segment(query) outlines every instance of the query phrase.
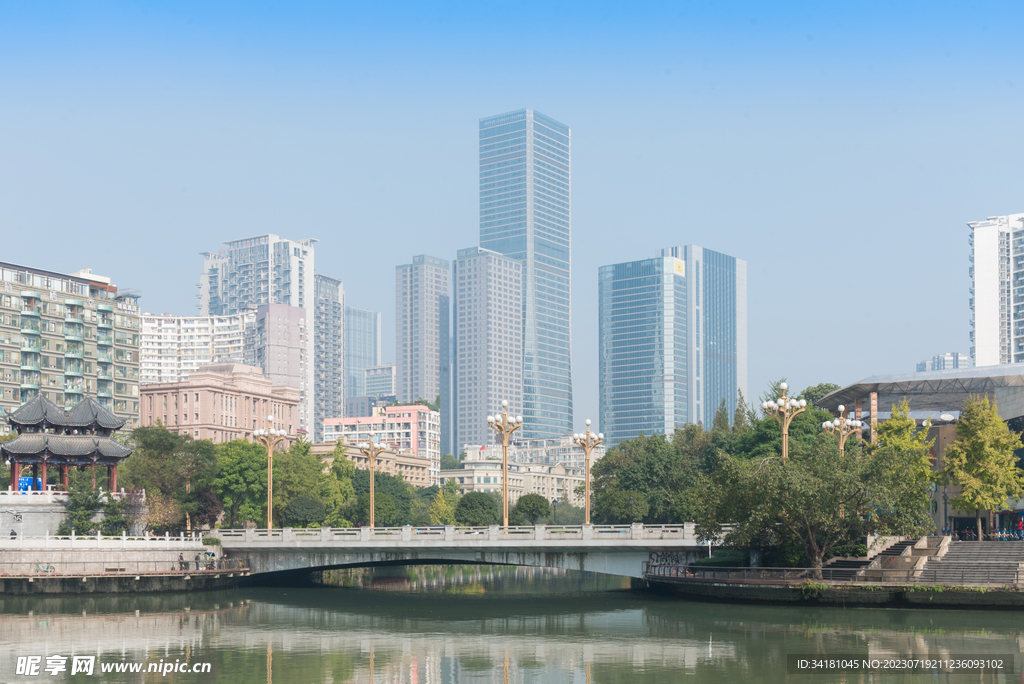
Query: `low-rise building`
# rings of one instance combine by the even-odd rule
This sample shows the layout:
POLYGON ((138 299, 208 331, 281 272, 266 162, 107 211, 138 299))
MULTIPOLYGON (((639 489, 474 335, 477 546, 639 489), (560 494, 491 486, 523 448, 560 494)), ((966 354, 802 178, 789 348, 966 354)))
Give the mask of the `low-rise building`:
MULTIPOLYGON (((584 473, 582 469, 569 467, 563 464, 547 465, 509 462, 509 500, 512 505, 523 495, 531 493, 539 494, 552 502, 568 501, 576 506, 584 505, 584 498, 576 493, 576 488, 584 482, 584 473)), ((502 460, 466 458, 461 469, 445 470, 441 472, 441 484, 453 478, 462 494, 474 491, 488 493, 502 493, 502 460)))
MULTIPOLYGON (((430 463, 426 459, 395 450, 387 450, 380 453, 375 460, 375 471, 395 476, 400 476, 408 483, 418 487, 427 487, 431 485, 430 478, 430 463)), ((326 469, 330 468, 334 460, 333 452, 336 446, 336 442, 312 444, 312 453, 321 456, 324 460, 326 469)), ((368 460, 356 446, 350 444, 345 451, 345 457, 352 461, 356 468, 368 470, 368 460)))
POLYGON ((396 405, 398 406, 375 407, 371 416, 361 417, 332 418, 324 421, 325 442, 341 441, 350 444, 371 441, 371 432, 375 435, 373 440, 389 446, 397 452, 425 459, 430 463, 429 484, 438 484, 440 472, 440 414, 424 405, 396 405))
POLYGON ((214 364, 192 371, 187 379, 180 382, 142 385, 141 423, 146 426, 155 425, 159 421, 172 431, 190 435, 195 439, 208 439, 218 443, 243 438, 251 438, 254 430, 259 428, 285 430, 288 436, 285 447, 295 441, 298 422, 299 390, 289 385, 276 385, 258 368, 241 364, 214 364), (274 417, 270 424, 267 417, 274 417))

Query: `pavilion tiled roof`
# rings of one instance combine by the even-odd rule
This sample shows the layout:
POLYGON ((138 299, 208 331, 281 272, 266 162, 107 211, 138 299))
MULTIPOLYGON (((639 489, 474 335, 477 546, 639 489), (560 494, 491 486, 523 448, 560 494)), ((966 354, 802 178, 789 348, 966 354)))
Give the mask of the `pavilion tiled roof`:
POLYGON ((110 458, 123 459, 132 453, 133 449, 106 437, 91 435, 59 435, 44 433, 28 433, 20 435, 14 439, 0 444, 0 451, 5 455, 23 456, 41 454, 45 452, 55 456, 74 457, 96 456, 110 458))
POLYGON ((8 421, 13 426, 36 426, 46 423, 54 426, 74 428, 96 426, 111 430, 118 430, 125 424, 125 420, 117 416, 90 397, 85 398, 69 411, 65 411, 40 394, 9 414, 8 421))

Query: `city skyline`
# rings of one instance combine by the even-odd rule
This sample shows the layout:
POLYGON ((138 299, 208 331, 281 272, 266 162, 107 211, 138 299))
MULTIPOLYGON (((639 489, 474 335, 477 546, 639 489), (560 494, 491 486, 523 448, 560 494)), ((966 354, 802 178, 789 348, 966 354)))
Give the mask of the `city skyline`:
POLYGON ((1011 4, 947 10, 926 19, 910 7, 814 10, 794 4, 767 11, 757 6, 558 9, 545 29, 572 38, 550 43, 545 59, 523 51, 524 20, 499 21, 486 9, 435 16, 426 8, 409 6, 398 19, 379 8, 294 10, 285 23, 264 8, 252 8, 244 27, 226 10, 185 4, 149 15, 131 7, 84 10, 68 5, 57 15, 9 5, 0 10, 0 69, 14 105, 0 112, 0 121, 10 132, 0 176, 6 231, 38 233, 76 248, 39 257, 31 242, 10 241, 4 260, 69 273, 86 266, 141 291, 143 311, 185 316, 195 311, 196 252, 235 236, 271 233, 318 237, 317 269, 343 281, 349 301, 383 314, 383 362, 394 360, 390 276, 400 254, 434 254, 449 259, 479 236, 478 119, 486 114, 533 106, 571 124, 577 142, 573 177, 573 346, 574 424, 597 417, 596 270, 602 264, 647 258, 659 246, 693 242, 749 261, 750 400, 783 375, 797 389, 820 382, 848 383, 880 371, 899 372, 942 350, 967 350, 970 316, 964 255, 970 220, 1020 211, 1018 116, 1023 92, 1011 45, 991 40, 992 27, 1018 24, 1024 10, 1011 4), (856 291, 871 327, 887 334, 856 341, 857 353, 818 340, 827 333, 838 339, 851 323, 843 305, 856 291), (907 308, 943 306, 925 335, 907 308), (791 283, 785 302, 769 285, 791 283), (81 242, 82 233, 103 234, 104 242, 81 242), (973 106, 996 97, 999 107, 973 106))

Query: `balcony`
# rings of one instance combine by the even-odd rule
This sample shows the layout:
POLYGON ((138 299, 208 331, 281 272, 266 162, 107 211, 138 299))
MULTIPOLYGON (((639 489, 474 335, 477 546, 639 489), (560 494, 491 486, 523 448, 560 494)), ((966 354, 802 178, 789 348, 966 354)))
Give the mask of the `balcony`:
POLYGON ((113 346, 113 335, 102 335, 98 333, 96 339, 97 345, 102 346, 113 346))
POLYGON ((65 376, 83 377, 83 374, 81 367, 69 366, 66 365, 63 371, 65 376))
POLYGON ((80 325, 84 323, 83 319, 80 313, 76 313, 72 312, 65 315, 65 323, 74 324, 78 324, 80 325))
POLYGON ((39 353, 42 349, 41 341, 37 339, 23 339, 20 346, 20 351, 30 353, 39 353))
POLYGON ((97 380, 105 380, 109 381, 113 380, 113 375, 112 377, 111 371, 107 370, 106 371, 102 370, 97 370, 97 380))
POLYGON ((64 337, 65 341, 82 342, 83 340, 83 333, 79 328, 78 330, 65 328, 64 337))
POLYGON ((28 316, 33 318, 37 318, 42 314, 39 310, 33 307, 22 307, 21 314, 23 317, 28 316))
POLYGON ((97 322, 97 327, 101 329, 111 329, 113 326, 113 322, 111 318, 104 316, 99 316, 97 322))
POLYGON ((110 363, 114 362, 113 355, 110 351, 103 352, 103 350, 99 350, 97 354, 97 362, 110 363))
POLYGON ((40 368, 38 360, 34 360, 22 359, 22 364, 21 362, 20 368, 22 371, 39 372, 40 368))
POLYGON ((64 390, 65 394, 78 395, 83 395, 83 388, 80 386, 69 385, 65 385, 64 390))
POLYGON ((20 330, 22 334, 33 335, 40 335, 40 328, 39 323, 31 319, 26 319, 23 317, 20 324, 20 330))
POLYGON ((97 387, 96 393, 98 397, 112 398, 113 393, 110 387, 97 387))
POLYGON ((76 359, 82 359, 84 354, 84 348, 77 346, 70 346, 64 351, 64 356, 67 360, 69 358, 76 359))

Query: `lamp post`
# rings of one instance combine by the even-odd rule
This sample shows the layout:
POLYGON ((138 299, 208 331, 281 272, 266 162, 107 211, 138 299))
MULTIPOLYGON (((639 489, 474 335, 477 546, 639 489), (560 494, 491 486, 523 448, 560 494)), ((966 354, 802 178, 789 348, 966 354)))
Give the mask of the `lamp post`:
POLYGON ((844 454, 846 441, 850 436, 860 432, 863 425, 862 421, 856 420, 851 420, 845 416, 845 405, 838 405, 838 415, 833 421, 826 421, 821 424, 824 431, 833 433, 837 438, 841 458, 844 454))
POLYGON ((511 418, 507 415, 508 402, 504 399, 501 403, 502 412, 501 416, 488 415, 487 419, 489 426, 501 435, 502 440, 503 468, 502 486, 503 498, 503 526, 508 528, 508 448, 510 435, 522 426, 522 415, 511 418))
MULTIPOLYGON (((267 451, 268 482, 267 501, 267 529, 272 529, 272 496, 273 480, 272 476, 273 456, 273 451, 277 444, 284 440, 286 436, 286 431, 271 429, 259 429, 254 431, 253 435, 254 439, 265 446, 267 451)), ((274 416, 267 416, 267 424, 273 424, 274 416)))
POLYGON ((358 444, 359 451, 367 458, 369 470, 369 522, 372 529, 375 525, 375 506, 374 489, 375 481, 375 461, 378 455, 386 450, 386 446, 381 445, 373 441, 376 434, 370 431, 370 442, 365 442, 358 444))
POLYGON ((573 435, 573 443, 584 449, 585 455, 585 524, 590 525, 590 469, 591 455, 594 448, 603 442, 603 433, 598 433, 596 437, 592 435, 590 429, 591 421, 587 418, 586 423, 587 428, 585 433, 582 434, 578 433, 573 435))
POLYGON ((806 400, 797 400, 785 395, 789 385, 783 381, 780 385, 783 394, 777 399, 762 402, 762 409, 765 413, 770 414, 779 422, 782 430, 782 455, 783 461, 788 460, 788 436, 790 423, 794 417, 806 409, 806 400))

